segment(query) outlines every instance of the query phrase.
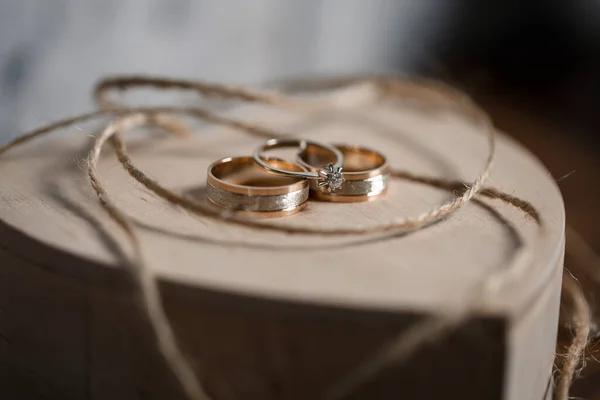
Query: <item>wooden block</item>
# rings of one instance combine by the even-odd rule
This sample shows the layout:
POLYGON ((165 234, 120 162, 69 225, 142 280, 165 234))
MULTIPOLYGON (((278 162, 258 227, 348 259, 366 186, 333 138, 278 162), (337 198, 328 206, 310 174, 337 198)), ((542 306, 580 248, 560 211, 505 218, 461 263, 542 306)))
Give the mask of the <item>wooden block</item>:
MULTIPOLYGON (((485 278, 508 267, 519 252, 526 251, 528 263, 519 278, 480 304, 481 312, 456 330, 422 349, 408 362, 393 366, 346 398, 353 399, 419 398, 434 399, 450 396, 470 399, 537 400, 549 395, 562 271, 564 216, 560 193, 546 170, 530 154, 510 139, 500 136, 491 185, 531 202, 543 216, 542 228, 521 211, 492 198, 469 204, 442 222, 412 234, 390 237, 327 237, 258 232, 196 217, 163 202, 127 176, 108 149, 99 168, 110 195, 136 222, 149 266, 159 274, 164 304, 180 342, 216 399, 315 399, 388 340, 424 316, 447 313, 460 306, 485 278)), ((0 244, 4 250, 0 271, 12 297, 3 298, 0 326, 26 326, 30 341, 58 348, 56 352, 15 351, 10 344, 0 347, 13 356, 2 358, 0 397, 19 392, 28 399, 47 386, 65 398, 183 398, 176 381, 169 373, 155 347, 152 333, 138 306, 133 285, 122 265, 119 244, 126 240, 104 214, 88 184, 81 162, 91 145, 86 135, 76 130, 72 136, 24 146, 0 157, 0 244), (43 329, 54 314, 59 322, 51 328, 64 330, 69 345, 43 329), (18 365, 34 365, 38 373, 30 375, 18 365), (29 298, 34 295, 44 299, 38 308, 29 298)), ((245 106, 232 111, 236 116, 307 138, 364 145, 384 152, 393 168, 449 179, 473 180, 484 165, 487 143, 479 127, 454 114, 428 112, 409 102, 391 105, 367 101, 350 111, 324 112, 308 116, 257 106, 245 106)), ((129 148, 134 162, 166 186, 191 196, 204 186, 208 164, 221 157, 250 154, 260 141, 223 127, 197 126, 198 136, 182 139, 130 135, 129 148)), ((300 215, 269 221, 280 225, 349 227, 377 225, 402 216, 415 215, 447 200, 452 194, 406 181, 394 180, 386 197, 370 203, 340 204, 313 202, 300 215)))
POLYGON ((0 371, 0 397, 8 399, 28 399, 47 398, 80 399, 85 397, 87 376, 86 371, 86 346, 89 326, 86 319, 87 308, 89 305, 84 286, 71 278, 55 274, 46 270, 43 265, 34 265, 25 260, 0 250, 0 371))

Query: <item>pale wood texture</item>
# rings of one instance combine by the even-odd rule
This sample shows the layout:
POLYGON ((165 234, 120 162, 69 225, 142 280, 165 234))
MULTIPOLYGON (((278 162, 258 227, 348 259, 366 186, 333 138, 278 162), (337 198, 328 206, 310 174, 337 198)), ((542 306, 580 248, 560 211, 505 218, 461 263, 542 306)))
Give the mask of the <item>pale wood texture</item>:
MULTIPOLYGON (((450 392, 466 399, 540 400, 545 395, 551 370, 557 318, 562 259, 564 220, 561 196, 547 172, 530 154, 505 137, 501 137, 491 184, 534 203, 545 219, 541 229, 521 212, 492 199, 466 206, 452 217, 422 231, 398 237, 320 237, 257 232, 195 217, 169 206, 139 186, 124 173, 112 155, 105 155, 100 168, 110 194, 136 220, 149 264, 161 275, 165 304, 180 339, 218 399, 305 399, 314 397, 398 331, 422 315, 447 311, 458 305, 487 276, 508 266, 522 247, 529 249, 528 266, 515 282, 482 304, 483 314, 434 346, 424 349, 408 364, 392 368, 374 382, 360 388, 354 398, 437 398, 450 392)), ((175 397, 179 390, 154 349, 149 329, 136 306, 134 293, 114 242, 125 240, 99 207, 86 180, 81 161, 90 145, 83 126, 71 139, 55 140, 13 151, 0 158, 0 243, 5 250, 0 270, 9 294, 2 307, 13 311, 1 315, 0 332, 6 323, 18 338, 21 324, 42 344, 46 337, 40 324, 54 313, 73 339, 58 342, 52 357, 7 345, 8 365, 3 365, 2 380, 10 383, 4 393, 32 390, 47 379, 58 392, 73 393, 72 398, 130 398, 142 392, 149 398, 175 397), (65 371, 55 370, 32 377, 23 372, 28 362, 46 372, 54 363, 64 364, 65 371), (10 370, 31 385, 19 388, 10 370), (33 295, 45 304, 29 304, 33 295), (18 257, 28 260, 21 269, 18 257)), ((451 114, 428 114, 413 105, 364 105, 350 113, 304 116, 249 105, 234 112, 241 117, 313 139, 360 144, 385 152, 393 167, 451 179, 472 180, 483 166, 487 143, 479 128, 451 114)), ((207 165, 219 157, 249 154, 259 141, 222 127, 196 126, 199 136, 182 139, 136 136, 128 143, 134 162, 169 187, 194 195, 202 191, 207 165)), ((393 180, 389 195, 380 201, 358 204, 311 203, 304 213, 272 222, 280 224, 346 226, 370 226, 398 216, 413 215, 446 201, 449 193, 411 183, 393 180)))

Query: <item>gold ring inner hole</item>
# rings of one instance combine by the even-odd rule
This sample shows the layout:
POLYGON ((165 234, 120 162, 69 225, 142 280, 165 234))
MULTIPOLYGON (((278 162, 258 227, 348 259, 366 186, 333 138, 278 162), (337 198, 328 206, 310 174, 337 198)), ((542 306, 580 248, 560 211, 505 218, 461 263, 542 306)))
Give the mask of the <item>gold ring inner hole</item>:
MULTIPOLYGON (((287 186, 299 182, 302 178, 286 177, 269 173, 257 164, 252 157, 240 157, 226 160, 214 166, 211 171, 214 177, 226 183, 243 186, 258 187, 272 187, 287 186)), ((270 165, 277 168, 300 172, 304 171, 301 167, 293 163, 274 158, 268 158, 263 160, 270 165)))
MULTIPOLYGON (((335 145, 344 154, 343 173, 361 173, 373 170, 383 166, 386 161, 382 155, 374 151, 365 149, 360 147, 353 146, 335 145)), ((309 144, 299 155, 304 162, 317 169, 325 167, 329 163, 335 163, 335 155, 326 149, 313 145, 309 144)))

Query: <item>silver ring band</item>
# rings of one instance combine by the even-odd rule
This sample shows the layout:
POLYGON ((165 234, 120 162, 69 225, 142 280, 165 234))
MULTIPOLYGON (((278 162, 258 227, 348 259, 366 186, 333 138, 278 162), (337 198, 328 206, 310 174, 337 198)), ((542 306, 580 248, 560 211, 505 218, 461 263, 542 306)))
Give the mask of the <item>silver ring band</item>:
POLYGON ((278 175, 305 178, 318 181, 317 185, 325 190, 329 192, 338 190, 341 186, 344 180, 342 173, 342 167, 344 160, 343 153, 335 147, 330 145, 302 139, 284 138, 275 138, 268 140, 256 149, 253 154, 253 158, 261 167, 270 172, 278 175), (302 172, 283 169, 273 165, 269 165, 268 160, 261 155, 262 152, 273 149, 288 147, 298 147, 302 153, 307 147, 316 147, 330 154, 331 162, 321 168, 302 172))

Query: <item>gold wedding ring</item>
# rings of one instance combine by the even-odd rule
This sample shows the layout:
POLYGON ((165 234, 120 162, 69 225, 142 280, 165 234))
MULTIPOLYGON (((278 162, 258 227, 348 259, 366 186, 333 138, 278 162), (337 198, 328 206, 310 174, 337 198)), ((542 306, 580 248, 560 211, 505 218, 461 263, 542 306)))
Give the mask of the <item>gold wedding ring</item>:
MULTIPOLYGON (((216 205, 245 215, 265 217, 280 217, 294 214, 305 208, 309 193, 307 178, 282 176, 271 174, 257 164, 252 157, 228 157, 217 161, 209 166, 207 176, 207 198, 216 205)), ((268 158, 262 160, 272 167, 299 172, 306 172, 303 168, 296 164, 276 158, 268 158)))
MULTIPOLYGON (((387 190, 389 178, 389 169, 386 159, 381 153, 358 146, 334 145, 344 156, 343 160, 342 173, 344 180, 339 189, 333 192, 328 191, 317 185, 311 180, 309 184, 312 196, 320 200, 336 202, 362 202, 374 200, 384 194, 387 190)), ((316 171, 335 160, 332 152, 320 146, 316 146, 308 143, 298 155, 298 163, 310 171, 316 171)))

